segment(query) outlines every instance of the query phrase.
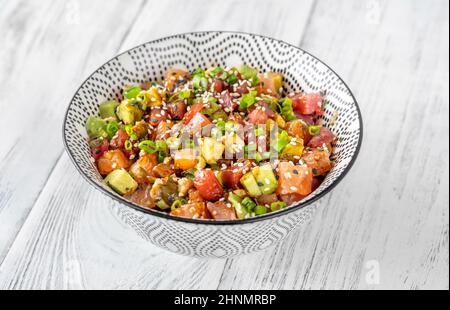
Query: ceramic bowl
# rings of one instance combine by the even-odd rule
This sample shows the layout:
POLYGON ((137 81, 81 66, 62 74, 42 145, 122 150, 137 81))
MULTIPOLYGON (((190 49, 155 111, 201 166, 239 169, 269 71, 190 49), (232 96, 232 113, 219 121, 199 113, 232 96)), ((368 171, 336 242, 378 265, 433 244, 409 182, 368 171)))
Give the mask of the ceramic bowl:
POLYGON ((243 33, 213 31, 180 34, 155 40, 138 46, 115 57, 99 68, 83 82, 76 92, 67 109, 63 126, 63 136, 65 147, 76 168, 89 183, 106 195, 119 202, 121 217, 141 236, 155 245, 173 252, 191 256, 224 258, 263 250, 280 241, 311 217, 317 206, 317 200, 327 194, 340 182, 350 169, 356 158, 362 142, 362 119, 356 100, 345 83, 331 68, 315 57, 299 48, 282 41, 258 35, 243 33), (208 221, 175 217, 162 212, 143 208, 124 199, 102 183, 102 179, 92 161, 84 127, 86 118, 91 115, 96 115, 99 102, 109 99, 120 99, 120 90, 125 84, 138 83, 146 81, 161 81, 166 70, 173 67, 181 67, 192 70, 198 67, 205 68, 215 66, 236 66, 244 63, 263 71, 275 71, 284 74, 284 92, 299 90, 311 92, 326 91, 325 114, 322 121, 338 136, 333 157, 335 166, 318 189, 298 203, 280 211, 244 220, 226 221, 208 221))

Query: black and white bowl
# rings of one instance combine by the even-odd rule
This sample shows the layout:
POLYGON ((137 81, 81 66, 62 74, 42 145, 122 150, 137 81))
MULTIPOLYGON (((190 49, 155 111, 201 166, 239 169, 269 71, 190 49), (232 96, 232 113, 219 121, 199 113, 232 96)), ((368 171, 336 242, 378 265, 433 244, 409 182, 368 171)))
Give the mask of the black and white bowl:
POLYGON ((202 257, 216 257, 223 258, 263 250, 284 238, 297 227, 311 217, 316 208, 315 202, 333 189, 350 169, 356 158, 362 142, 362 119, 356 100, 342 79, 328 66, 310 54, 294 46, 278 40, 257 35, 242 33, 212 31, 180 34, 145 43, 115 57, 99 68, 80 86, 69 105, 63 124, 63 137, 66 150, 77 169, 88 182, 105 194, 121 203, 120 207, 123 219, 137 231, 139 235, 158 246, 180 254, 202 257), (333 156, 335 166, 318 189, 299 203, 279 211, 244 220, 224 221, 210 221, 173 217, 160 211, 143 208, 124 199, 102 183, 102 179, 91 159, 84 126, 86 117, 97 114, 99 102, 109 99, 120 99, 120 90, 126 84, 162 80, 165 70, 174 67, 183 67, 191 70, 198 67, 227 66, 236 66, 244 63, 263 71, 274 71, 282 73, 285 79, 283 85, 285 92, 300 90, 312 92, 326 91, 327 104, 323 121, 338 137, 333 156))

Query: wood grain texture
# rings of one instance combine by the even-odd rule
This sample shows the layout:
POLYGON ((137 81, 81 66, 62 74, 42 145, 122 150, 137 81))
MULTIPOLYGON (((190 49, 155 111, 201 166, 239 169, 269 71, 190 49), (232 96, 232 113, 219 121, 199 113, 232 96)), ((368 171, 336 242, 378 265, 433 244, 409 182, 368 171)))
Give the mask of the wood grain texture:
POLYGON ((46 0, 37 2, 33 1, 5 1, 0 11, 0 35, 5 43, 0 50, 0 109, 2 113, 0 124, 0 131, 4 133, 0 150, 0 262, 1 262, 39 195, 62 152, 61 125, 64 110, 83 78, 105 60, 116 55, 124 38, 132 26, 128 20, 136 16, 143 1, 133 0, 125 16, 118 0, 105 5, 98 1, 67 1, 67 3, 46 0), (106 37, 104 33, 113 26, 115 35, 106 37), (86 25, 96 25, 92 29, 86 25))
POLYGON ((0 129, 14 132, 0 148, 0 158, 9 160, 0 169, 0 262, 0 289, 44 288, 169 289, 424 289, 429 288, 448 289, 449 270, 448 241, 449 171, 448 2, 437 0, 426 2, 400 0, 388 1, 325 0, 309 1, 268 1, 262 6, 259 1, 204 1, 136 2, 135 10, 118 2, 80 1, 68 7, 56 2, 0 2, 0 32, 9 44, 5 50, 0 50, 0 107, 8 112, 0 116, 0 129), (163 251, 145 242, 119 220, 120 210, 117 205, 87 185, 73 168, 66 155, 60 156, 62 148, 59 139, 60 118, 70 97, 81 78, 119 50, 123 51, 139 43, 173 33, 198 30, 232 30, 254 32, 286 40, 311 52, 332 66, 349 84, 361 106, 365 128, 363 148, 353 170, 335 190, 320 201, 319 211, 310 224, 303 226, 282 243, 264 252, 226 260, 204 260, 179 256, 163 251), (35 129, 30 133, 11 116, 23 111, 20 104, 10 106, 7 102, 15 102, 16 80, 24 81, 36 97, 23 117, 35 129), (374 265, 379 265, 380 277, 378 284, 366 280, 374 265), (33 147, 41 150, 31 160, 26 151, 33 147), (44 115, 47 121, 42 123, 34 115, 44 115), (79 15, 72 15, 77 3, 79 15), (32 11, 36 19, 27 18, 32 11), (67 20, 60 21, 65 11, 67 20), (32 167, 32 173, 22 167, 32 167), (57 21, 59 27, 51 27, 57 21))

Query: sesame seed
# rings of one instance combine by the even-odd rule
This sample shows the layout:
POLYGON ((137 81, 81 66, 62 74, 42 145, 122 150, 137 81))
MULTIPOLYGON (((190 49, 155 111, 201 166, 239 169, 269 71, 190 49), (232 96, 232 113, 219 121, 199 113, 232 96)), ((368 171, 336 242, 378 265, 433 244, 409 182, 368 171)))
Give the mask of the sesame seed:
POLYGON ((289 188, 293 191, 297 191, 298 190, 297 187, 293 186, 292 186, 289 188))

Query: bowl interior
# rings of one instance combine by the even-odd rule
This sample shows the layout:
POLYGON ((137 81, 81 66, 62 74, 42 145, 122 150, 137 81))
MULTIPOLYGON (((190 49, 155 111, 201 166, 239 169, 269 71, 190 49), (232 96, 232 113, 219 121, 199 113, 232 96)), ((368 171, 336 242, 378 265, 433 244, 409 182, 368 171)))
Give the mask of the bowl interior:
POLYGON ((358 106, 348 87, 329 67, 313 56, 287 43, 258 35, 227 32, 201 32, 176 35, 145 43, 113 58, 93 73, 81 86, 77 91, 69 105, 63 127, 63 136, 66 148, 72 160, 82 175, 99 188, 125 203, 142 211, 168 217, 165 213, 145 209, 127 202, 102 183, 102 178, 98 172, 91 157, 84 125, 86 118, 91 115, 97 115, 99 102, 110 99, 121 99, 120 90, 126 84, 138 83, 146 81, 161 81, 166 70, 175 67, 185 68, 191 70, 200 67, 205 68, 213 66, 237 66, 244 63, 257 68, 261 71, 275 71, 284 74, 284 92, 299 90, 311 92, 326 91, 326 102, 323 123, 333 131, 338 137, 333 156, 335 166, 318 189, 300 202, 288 209, 306 205, 324 194, 343 177, 353 162, 358 152, 361 141, 361 119, 358 106))

